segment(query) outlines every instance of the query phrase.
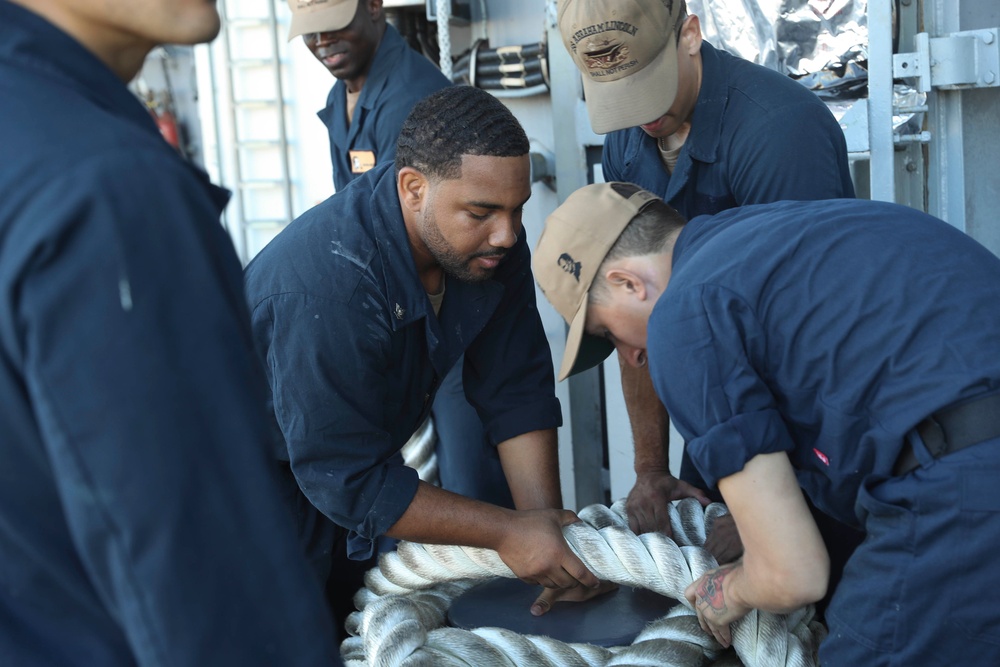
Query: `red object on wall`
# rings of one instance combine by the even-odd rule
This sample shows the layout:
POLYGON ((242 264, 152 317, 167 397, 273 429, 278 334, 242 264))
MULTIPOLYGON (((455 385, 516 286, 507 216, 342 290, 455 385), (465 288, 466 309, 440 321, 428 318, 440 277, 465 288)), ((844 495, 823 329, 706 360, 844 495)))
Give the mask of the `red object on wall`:
POLYGON ((169 144, 176 149, 180 150, 180 135, 177 120, 173 113, 168 108, 161 108, 161 109, 153 111, 156 123, 161 134, 167 142, 169 144))

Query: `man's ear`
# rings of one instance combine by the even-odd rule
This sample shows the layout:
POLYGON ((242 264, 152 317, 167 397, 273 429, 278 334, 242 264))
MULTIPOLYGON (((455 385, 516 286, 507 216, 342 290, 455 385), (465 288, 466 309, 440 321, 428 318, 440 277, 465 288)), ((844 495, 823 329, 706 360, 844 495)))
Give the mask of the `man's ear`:
POLYGON ((682 27, 680 37, 685 49, 685 53, 692 56, 700 53, 703 37, 700 25, 700 20, 697 15, 691 14, 686 19, 682 27))
POLYGON ((370 17, 373 22, 377 22, 381 19, 383 11, 383 0, 364 0, 370 17))
POLYGON ((647 292, 645 281, 639 275, 632 271, 624 268, 610 268, 604 276, 613 293, 621 293, 645 301, 647 292))
POLYGON ((427 195, 429 183, 427 177, 417 169, 408 166, 401 169, 397 175, 397 188, 401 204, 413 213, 419 213, 423 206, 424 200, 427 195))

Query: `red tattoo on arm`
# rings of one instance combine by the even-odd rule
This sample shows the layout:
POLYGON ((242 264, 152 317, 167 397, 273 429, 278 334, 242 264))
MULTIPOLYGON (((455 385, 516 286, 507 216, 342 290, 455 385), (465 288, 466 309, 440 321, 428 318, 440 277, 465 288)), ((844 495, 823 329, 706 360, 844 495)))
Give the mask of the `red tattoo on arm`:
POLYGON ((736 565, 728 565, 709 572, 703 577, 697 591, 698 598, 716 613, 723 613, 727 611, 727 607, 724 594, 723 583, 725 578, 736 565))

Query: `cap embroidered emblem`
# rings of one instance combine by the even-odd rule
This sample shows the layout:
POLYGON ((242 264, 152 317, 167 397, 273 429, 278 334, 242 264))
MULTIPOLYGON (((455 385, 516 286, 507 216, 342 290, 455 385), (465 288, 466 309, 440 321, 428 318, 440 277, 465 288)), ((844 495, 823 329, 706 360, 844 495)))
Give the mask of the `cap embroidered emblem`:
POLYGON ((557 261, 560 267, 566 272, 574 276, 578 283, 580 279, 581 263, 576 261, 567 252, 560 255, 557 261))
POLYGON ((404 319, 405 314, 405 310, 397 303, 395 306, 395 316, 400 320, 404 319))
POLYGON ((624 62, 628 59, 630 52, 629 47, 623 43, 604 38, 596 38, 589 41, 585 46, 583 53, 584 62, 589 70, 611 69, 624 62))

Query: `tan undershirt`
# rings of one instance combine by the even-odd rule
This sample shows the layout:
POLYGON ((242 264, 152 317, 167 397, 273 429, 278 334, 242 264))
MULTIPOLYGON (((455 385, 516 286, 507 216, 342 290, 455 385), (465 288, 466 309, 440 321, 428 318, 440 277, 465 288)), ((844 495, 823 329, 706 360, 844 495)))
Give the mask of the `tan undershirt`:
POLYGON ((664 138, 659 138, 657 144, 661 160, 668 172, 672 173, 677 163, 681 151, 683 147, 683 143, 674 148, 669 148, 664 138))
POLYGON ((676 166, 679 155, 690 133, 691 126, 690 122, 685 122, 678 127, 676 131, 667 136, 658 138, 657 143, 658 148, 662 162, 669 173, 672 173, 676 166))
POLYGON ((437 294, 427 294, 428 298, 432 306, 435 316, 438 316, 442 305, 446 287, 444 278, 442 276, 442 286, 440 292, 437 294))

